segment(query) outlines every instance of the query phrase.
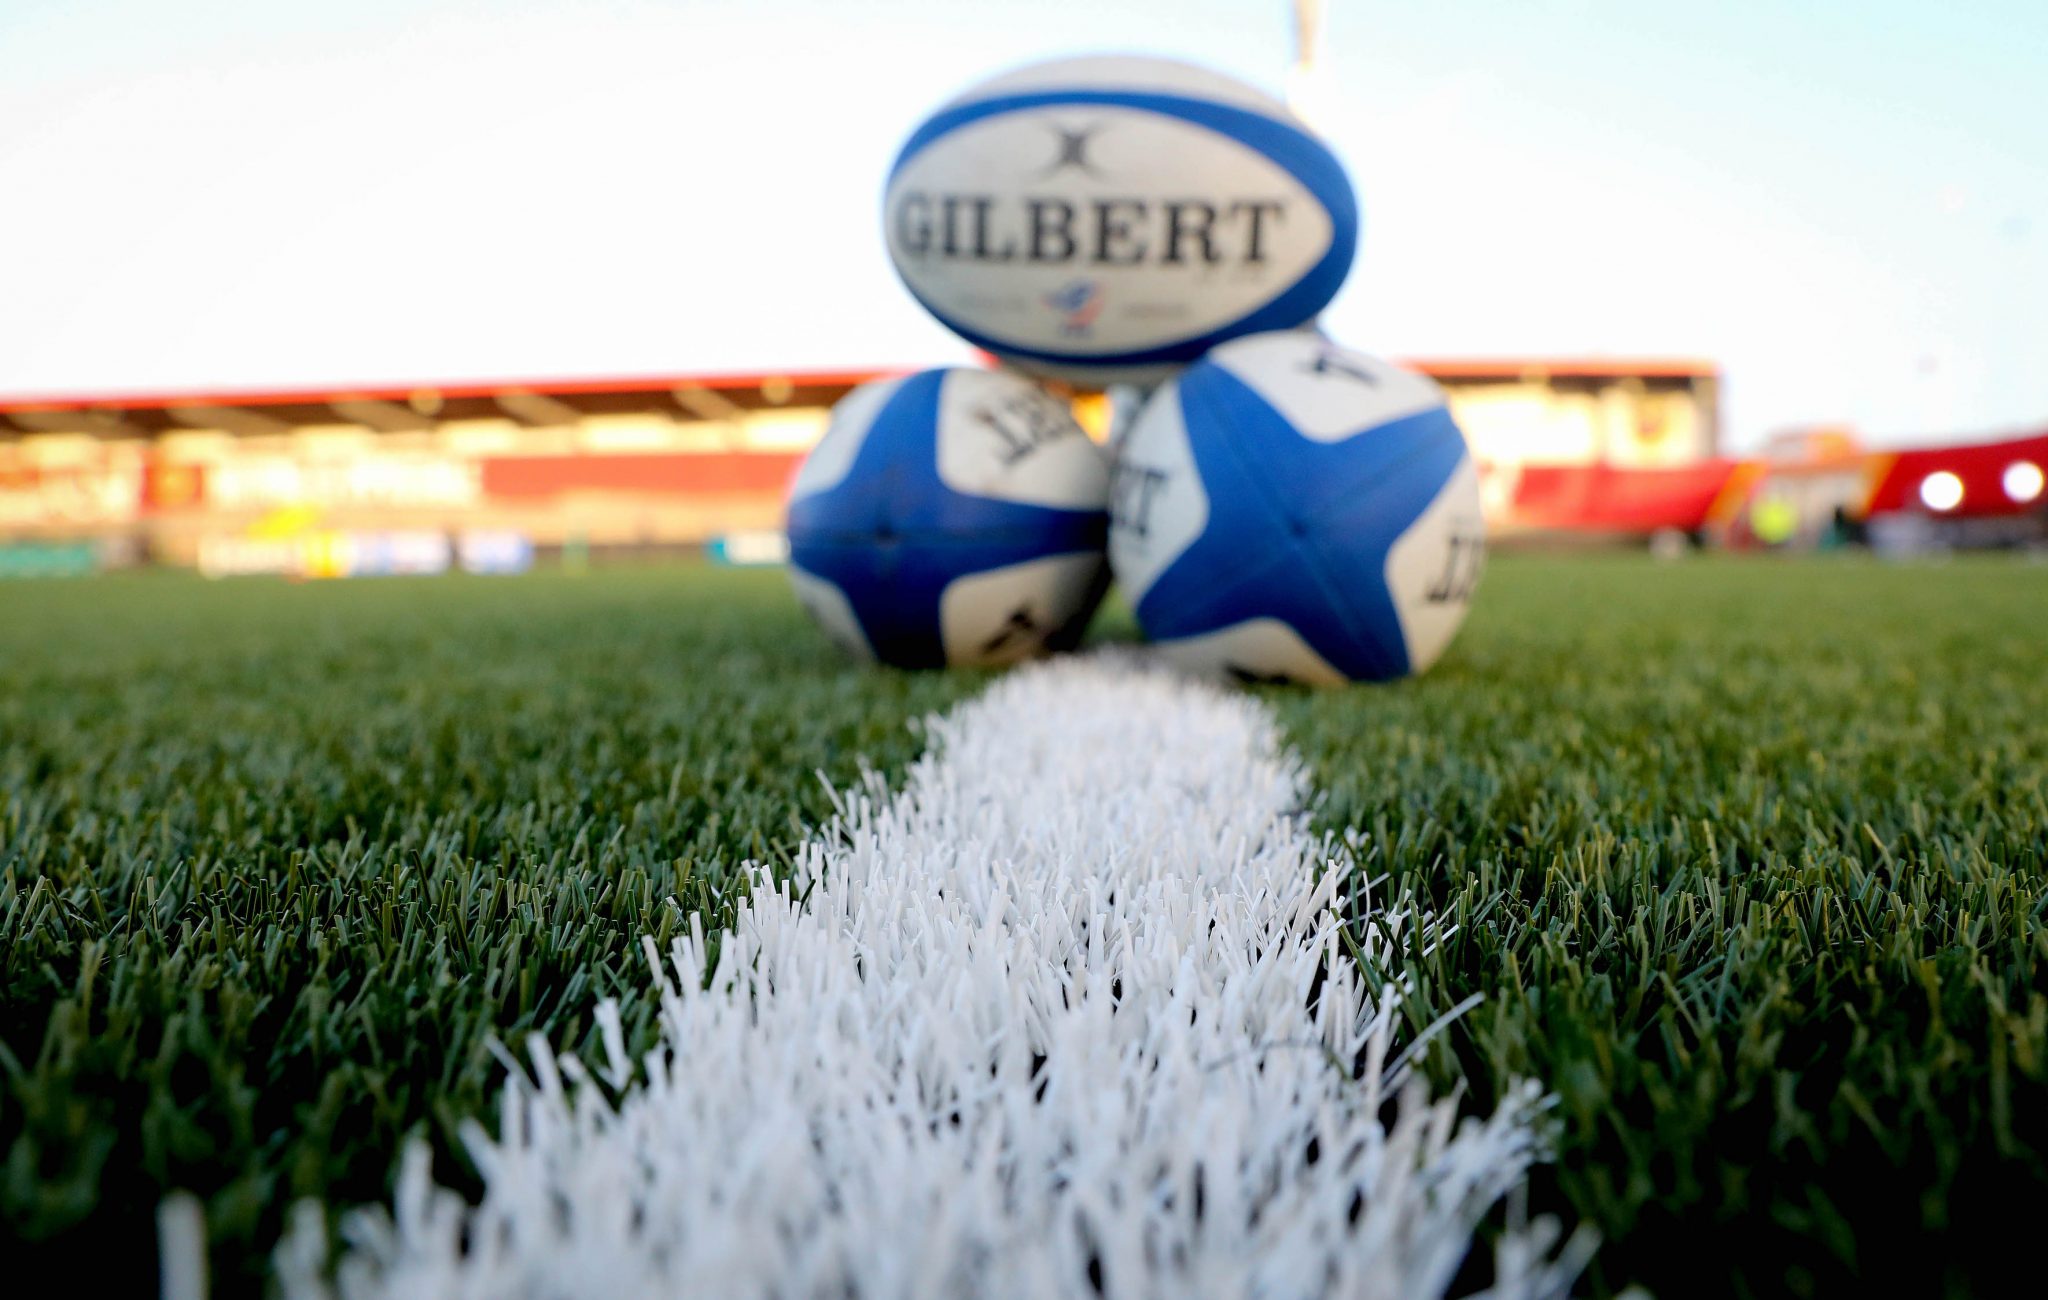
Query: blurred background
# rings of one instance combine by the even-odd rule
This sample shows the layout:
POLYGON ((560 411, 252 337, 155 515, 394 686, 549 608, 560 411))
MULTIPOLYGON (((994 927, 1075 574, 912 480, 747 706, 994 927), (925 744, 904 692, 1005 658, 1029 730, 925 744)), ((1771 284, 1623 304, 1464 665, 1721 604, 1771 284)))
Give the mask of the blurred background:
MULTIPOLYGON (((881 181, 903 136, 935 103, 1005 64, 1115 49, 1185 57, 1285 92, 1349 165, 1367 216, 1359 265, 1322 323, 1341 342, 1409 361, 1443 382, 1480 461, 1495 536, 1528 544, 1878 548, 1890 552, 2048 544, 2048 115, 2038 111, 2048 12, 2036 2, 1674 5, 1478 0, 1403 7, 1374 0, 1178 0, 874 3, 70 3, 12 0, 0 8, 0 575, 83 573, 140 562, 305 576, 516 568, 702 548, 734 563, 775 560, 782 488, 840 395, 872 376, 972 358, 896 285, 879 237, 881 181)), ((1104 429, 1106 404, 1082 397, 1083 419, 1104 429)))

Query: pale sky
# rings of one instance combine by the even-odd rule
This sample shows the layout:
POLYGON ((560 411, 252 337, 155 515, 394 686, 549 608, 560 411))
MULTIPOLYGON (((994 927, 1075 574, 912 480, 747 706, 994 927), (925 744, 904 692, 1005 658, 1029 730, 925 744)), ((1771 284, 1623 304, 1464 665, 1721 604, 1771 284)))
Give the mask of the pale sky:
MULTIPOLYGON (((882 250, 878 194, 894 149, 928 109, 984 75, 1032 58, 1109 50, 1177 55, 1280 89, 1292 54, 1290 0, 839 0, 667 3, 0 0, 0 395, 912 365, 966 355, 897 285, 882 250)), ((1359 263, 1324 322, 1341 342, 1396 356, 1641 354, 1707 356, 1725 367, 1730 442, 1744 448, 1785 425, 1846 419, 1878 443, 1938 439, 2048 423, 2048 3, 2026 0, 1669 4, 1619 0, 1330 0, 1318 124, 1350 168, 1366 215, 1359 263)))

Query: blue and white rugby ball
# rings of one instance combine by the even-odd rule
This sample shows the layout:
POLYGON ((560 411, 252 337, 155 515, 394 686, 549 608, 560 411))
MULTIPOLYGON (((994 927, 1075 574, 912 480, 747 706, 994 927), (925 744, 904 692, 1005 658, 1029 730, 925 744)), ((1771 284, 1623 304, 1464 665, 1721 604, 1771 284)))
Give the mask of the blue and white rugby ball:
POLYGON ((802 463, 792 485, 787 514, 792 582, 800 601, 831 638, 855 656, 909 668, 1005 663, 1075 643, 1106 587, 1105 539, 1109 470, 1107 455, 1086 436, 1067 406, 1016 375, 956 367, 863 385, 842 399, 823 438, 802 463))
POLYGON ((1308 330, 1243 337, 1218 349, 1153 395, 1117 449, 1109 550, 1112 566, 1144 631, 1185 667, 1256 681, 1286 680, 1317 684, 1389 679, 1423 671, 1441 655, 1464 618, 1485 557, 1477 472, 1440 391, 1430 380, 1328 342, 1308 330))
POLYGON ((1035 64, 995 77, 942 107, 910 136, 889 175, 884 198, 885 234, 891 259, 908 290, 949 329, 1019 368, 1084 386, 1155 382, 1228 338, 1303 324, 1332 300, 1352 264, 1360 225, 1355 194, 1337 157, 1278 101, 1229 77, 1164 59, 1096 56, 1035 64))

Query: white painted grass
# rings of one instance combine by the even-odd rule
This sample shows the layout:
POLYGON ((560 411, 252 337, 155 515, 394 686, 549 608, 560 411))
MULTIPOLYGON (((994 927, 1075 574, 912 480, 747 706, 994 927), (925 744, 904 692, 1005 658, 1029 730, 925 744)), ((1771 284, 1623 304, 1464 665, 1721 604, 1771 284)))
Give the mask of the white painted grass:
MULTIPOLYGON (((466 1136, 487 1188, 477 1207, 434 1185, 423 1150, 406 1156, 394 1209, 352 1215, 337 1277, 325 1282, 320 1209, 306 1206, 277 1258, 286 1295, 347 1297, 982 1296, 1435 1296, 1445 1291, 1483 1214, 1519 1185, 1536 1151, 1537 1092, 1518 1089, 1491 1119, 1457 1122, 1455 1098, 1430 1100, 1389 1061, 1392 992, 1367 989, 1332 919, 1343 871, 1305 825, 1306 778, 1256 701, 1153 673, 1130 660, 1095 658, 1027 667, 930 726, 931 747, 891 798, 870 781, 779 885, 760 875, 730 934, 678 940, 663 975, 663 1046, 638 1064, 624 1057, 614 1011, 601 1012, 609 1058, 594 1069, 532 1041, 528 1074, 514 1067, 496 1136, 474 1126, 466 1136)), ((1497 1253, 1500 1294, 1552 1295, 1566 1288, 1583 1254, 1543 1223, 1519 1226, 1497 1253)))

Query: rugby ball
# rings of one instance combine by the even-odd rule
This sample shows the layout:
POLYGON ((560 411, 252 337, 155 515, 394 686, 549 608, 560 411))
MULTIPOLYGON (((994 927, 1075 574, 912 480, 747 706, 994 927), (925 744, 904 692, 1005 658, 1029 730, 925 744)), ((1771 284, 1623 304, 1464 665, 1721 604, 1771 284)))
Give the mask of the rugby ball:
POLYGON ((1109 471, 1108 457, 1084 433, 1067 406, 1020 376, 952 367, 863 385, 840 401, 823 438, 800 464, 786 510, 791 579, 800 602, 833 640, 857 657, 909 668, 1006 663, 1075 643, 1108 583, 1104 552, 1109 471))
POLYGON ((1439 388, 1427 378, 1339 347, 1307 330, 1249 336, 1222 346, 1154 393, 1117 449, 1109 549, 1112 567, 1146 634, 1183 667, 1252 681, 1336 682, 1391 679, 1425 670, 1443 653, 1465 616, 1484 562, 1484 534, 1476 469, 1439 388))
POLYGON ((1231 337, 1301 325, 1334 297, 1353 261, 1360 219, 1352 186, 1334 154, 1278 101, 1232 78, 1171 60, 1100 56, 1039 63, 992 78, 940 108, 909 137, 889 173, 884 198, 885 237, 892 262, 911 294, 951 331, 1020 369, 1086 387, 1155 382, 1231 337))

